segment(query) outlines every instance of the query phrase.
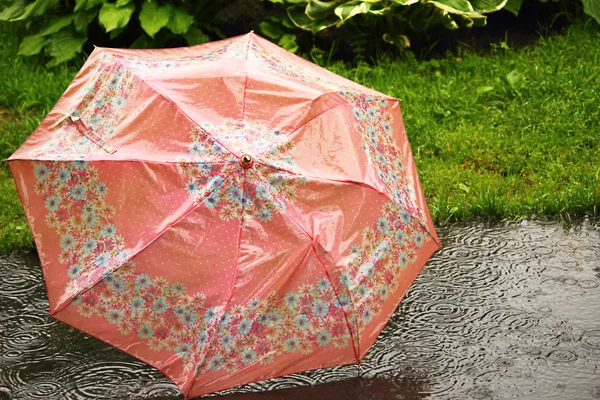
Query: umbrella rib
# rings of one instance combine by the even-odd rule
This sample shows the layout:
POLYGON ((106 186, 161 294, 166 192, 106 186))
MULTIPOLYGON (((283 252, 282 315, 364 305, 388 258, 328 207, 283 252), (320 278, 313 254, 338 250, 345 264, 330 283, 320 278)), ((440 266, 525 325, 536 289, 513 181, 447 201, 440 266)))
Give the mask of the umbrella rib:
MULTIPOLYGON (((279 206, 283 214, 284 214, 306 234, 311 241, 311 246, 319 263, 323 269, 326 277, 330 284, 338 302, 341 304, 339 295, 336 290, 332 280, 323 262, 317 252, 315 244, 318 243, 315 237, 301 224, 293 216, 289 214, 285 208, 279 206)), ((351 339, 353 349, 357 363, 360 363, 359 352, 355 343, 355 339, 352 331, 346 310, 342 308, 351 339)), ((279 196, 277 196, 271 191, 269 183, 264 181, 260 175, 253 171, 256 178, 264 183, 267 190, 273 198, 277 198, 283 202, 284 200, 279 196)), ((358 328, 356 342, 360 347, 360 338, 358 335, 358 328)), ((350 295, 350 298, 352 302, 352 296, 350 295)))
MULTIPOLYGON (((237 238, 237 249, 234 274, 230 286, 230 292, 226 301, 223 307, 223 312, 221 317, 215 326, 218 327, 218 326, 225 315, 227 309, 233 297, 234 288, 239 268, 239 263, 241 247, 241 242, 243 230, 244 219, 246 204, 242 202, 242 209, 240 219, 240 223, 237 238)), ((204 362, 204 358, 210 347, 215 339, 217 334, 215 329, 215 331, 206 343, 204 352, 200 361, 204 362)), ((190 387, 184 395, 187 399, 187 396, 192 389, 197 376, 200 370, 198 367, 193 374, 190 387)), ((247 176, 247 170, 244 168, 243 174, 242 195, 244 195, 246 186, 247 176)))
POLYGON ((242 125, 242 134, 244 133, 245 127, 244 121, 245 117, 246 105, 246 98, 249 75, 247 65, 248 58, 250 50, 250 46, 252 39, 253 32, 251 32, 248 36, 248 44, 247 44, 245 60, 246 65, 246 74, 244 84, 242 103, 241 119, 242 125))
POLYGON ((192 124, 203 132, 215 142, 228 152, 237 157, 237 156, 232 150, 228 148, 213 135, 202 127, 189 116, 185 111, 180 108, 178 104, 169 97, 147 81, 139 75, 132 71, 127 65, 120 61, 119 57, 111 53, 104 53, 110 55, 115 61, 118 64, 129 71, 132 74, 149 87, 156 93, 164 99, 171 104, 189 120, 192 124))
MULTIPOLYGON (((111 270, 109 274, 113 273, 135 257, 158 239, 171 228, 186 217, 197 208, 201 206, 204 202, 200 201, 190 207, 190 208, 156 235, 138 250, 134 253, 130 255, 127 259, 111 270)), ((55 315, 71 303, 74 298, 87 292, 107 276, 104 274, 93 280, 89 287, 83 289, 71 296, 55 309, 51 315, 55 315)), ((228 174, 221 184, 206 194, 202 199, 203 200, 219 189, 237 171, 235 168, 233 171, 228 174)))
MULTIPOLYGON (((358 325, 356 319, 356 315, 354 315, 354 321, 357 328, 356 331, 356 340, 355 340, 346 310, 342 307, 346 324, 350 335, 353 349, 354 353, 357 363, 361 363, 360 356, 360 335, 358 329, 358 325)), ((313 237, 311 247, 329 282, 335 295, 341 307, 340 297, 334 285, 330 275, 324 263, 318 253, 315 245, 316 241, 313 237)), ((352 298, 352 294, 348 291, 348 296, 351 302, 354 309, 354 302, 352 298)), ((292 221, 296 222, 292 217, 292 221)))
POLYGON ((46 158, 12 158, 5 161, 9 162, 14 161, 39 161, 62 162, 66 162, 85 161, 94 163, 103 162, 117 163, 122 162, 135 162, 152 164, 171 165, 184 165, 188 164, 201 165, 219 165, 236 164, 240 162, 237 160, 214 162, 209 162, 189 160, 174 161, 158 160, 134 159, 135 158, 123 159, 93 159, 81 157, 77 159, 46 158))
MULTIPOLYGON (((394 200, 387 194, 383 192, 371 185, 366 183, 352 180, 343 180, 324 178, 313 176, 304 175, 281 167, 275 166, 271 164, 263 164, 264 166, 287 173, 301 178, 305 178, 309 180, 313 180, 326 182, 333 183, 353 185, 363 187, 371 190, 380 194, 396 204, 399 204, 394 200)), ((415 216, 407 210, 402 209, 414 219, 418 221, 425 231, 437 244, 441 246, 440 242, 430 231, 426 224, 422 220, 421 218, 415 216)))
MULTIPOLYGON (((338 104, 320 113, 304 123, 297 128, 288 135, 286 136, 286 140, 276 144, 276 146, 284 143, 289 143, 294 137, 298 135, 300 130, 308 124, 312 122, 316 119, 337 108, 342 106, 379 101, 377 98, 373 100, 347 102, 338 104)), ((269 164, 262 163, 267 166, 276 169, 298 176, 302 176, 308 179, 313 179, 327 181, 331 181, 348 184, 353 184, 369 188, 379 193, 387 198, 391 201, 394 201, 389 195, 366 183, 349 180, 338 180, 315 177, 305 176, 289 170, 269 164)), ((404 210, 406 212, 413 218, 417 220, 431 238, 439 245, 442 245, 439 241, 430 231, 429 227, 423 222, 421 218, 415 216, 408 211, 404 210)), ((400 102, 396 99, 398 103, 400 102)))
MULTIPOLYGON (((344 102, 336 105, 327 109, 316 115, 296 128, 285 137, 285 139, 275 143, 275 146, 280 145, 284 143, 288 143, 297 135, 298 135, 300 130, 310 123, 319 118, 323 116, 331 111, 336 109, 339 107, 365 103, 375 102, 379 101, 376 98, 375 100, 361 101, 344 102)), ((337 92, 328 91, 323 93, 310 102, 313 102, 325 95, 337 92)), ((269 147, 265 148, 263 147, 264 150, 268 151, 269 147)), ((258 153, 263 154, 264 152, 258 153)), ((274 146, 270 146, 271 148, 274 146)))

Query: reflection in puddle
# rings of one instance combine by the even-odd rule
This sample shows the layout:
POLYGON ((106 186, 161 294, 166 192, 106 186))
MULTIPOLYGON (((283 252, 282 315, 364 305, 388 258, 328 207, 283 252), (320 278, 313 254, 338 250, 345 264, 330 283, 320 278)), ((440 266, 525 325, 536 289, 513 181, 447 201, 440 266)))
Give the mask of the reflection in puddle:
MULTIPOLYGON (((348 366, 304 373, 253 384, 224 392, 227 400, 280 399, 510 399, 600 399, 600 227, 588 222, 570 228, 557 223, 523 222, 516 224, 451 224, 438 229, 443 246, 427 265, 361 366, 348 366)), ((38 260, 34 253, 20 254, 0 255, 0 399, 182 399, 174 385, 159 372, 100 341, 89 337, 48 317, 47 301, 38 260)))

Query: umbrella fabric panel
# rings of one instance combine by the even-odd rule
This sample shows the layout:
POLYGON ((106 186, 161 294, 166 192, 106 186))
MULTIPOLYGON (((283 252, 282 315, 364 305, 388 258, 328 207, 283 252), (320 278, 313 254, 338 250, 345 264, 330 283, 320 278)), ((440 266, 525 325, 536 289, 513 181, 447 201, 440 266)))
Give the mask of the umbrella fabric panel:
POLYGON ((110 54, 96 49, 90 58, 93 62, 86 66, 83 73, 78 78, 81 82, 79 89, 69 88, 50 114, 20 148, 12 155, 11 159, 51 159, 74 160, 78 159, 140 160, 174 163, 184 161, 201 161, 214 163, 237 162, 237 158, 228 153, 204 131, 193 122, 176 106, 128 69, 110 54), (111 148, 117 152, 113 154, 106 150, 111 148))
MULTIPOLYGON (((225 220, 219 217, 220 210, 198 203, 193 210, 167 228, 159 237, 117 270, 79 296, 68 306, 54 315, 58 319, 101 339, 157 367, 185 391, 189 389, 199 364, 203 359, 216 327, 221 321, 225 307, 230 297, 237 264, 240 215, 235 215, 225 220)), ((233 185, 241 182, 232 177, 233 185)), ((218 187, 213 193, 220 194, 218 187)))
POLYGON ((167 227, 195 206, 195 199, 190 194, 188 177, 182 174, 178 165, 137 162, 69 161, 33 161, 19 160, 10 163, 22 199, 28 206, 28 219, 34 232, 38 233, 36 241, 46 278, 52 283, 48 285, 49 302, 51 313, 65 306, 72 298, 98 281, 107 273, 115 269, 154 240, 167 227))
POLYGON ((248 61, 258 67, 257 70, 262 71, 279 78, 290 81, 301 82, 313 88, 327 92, 333 92, 342 90, 346 90, 373 95, 380 96, 384 95, 374 90, 358 84, 304 59, 292 53, 286 51, 267 40, 254 34, 250 39, 250 43, 248 55, 248 61))
POLYGON ((286 214, 300 225, 314 240, 315 246, 327 269, 333 285, 340 299, 347 307, 346 312, 354 335, 359 356, 363 353, 363 332, 372 330, 371 325, 379 324, 378 315, 388 302, 396 299, 395 295, 401 286, 408 287, 414 279, 412 269, 420 270, 422 265, 416 261, 437 247, 437 243, 429 234, 419 220, 414 218, 386 195, 369 187, 350 183, 311 179, 297 179, 302 182, 296 186, 293 198, 282 198, 286 205, 286 214))
POLYGON ((214 338, 190 395, 198 395, 274 376, 279 376, 308 369, 357 362, 345 313, 321 263, 316 256, 310 238, 292 221, 283 214, 279 214, 266 222, 259 221, 256 216, 246 215, 241 240, 239 265, 232 298, 226 310, 225 317, 214 338))
MULTIPOLYGON (((269 148, 259 153, 257 157, 261 162, 278 170, 274 173, 289 173, 309 179, 319 179, 336 181, 351 182, 361 185, 368 185, 383 191, 383 185, 378 176, 378 170, 363 149, 366 139, 358 129, 353 114, 353 106, 345 102, 316 115, 289 135, 285 134, 269 148)), ((339 94, 335 94, 338 99, 343 99, 339 94)))

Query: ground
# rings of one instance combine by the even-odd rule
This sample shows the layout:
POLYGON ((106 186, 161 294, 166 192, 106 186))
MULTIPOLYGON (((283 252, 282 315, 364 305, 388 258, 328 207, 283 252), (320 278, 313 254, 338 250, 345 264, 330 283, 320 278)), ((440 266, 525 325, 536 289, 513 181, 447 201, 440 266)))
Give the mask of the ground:
MULTIPOLYGON (((377 62, 350 68, 341 63, 331 64, 328 68, 360 83, 400 99, 407 131, 433 219, 438 223, 476 218, 569 218, 600 214, 600 54, 600 27, 591 21, 573 24, 562 34, 541 38, 528 47, 514 51, 501 42, 483 55, 466 49, 441 59, 418 61, 408 53, 401 59, 380 58, 377 62)), ((71 81, 83 59, 66 67, 47 69, 34 60, 16 57, 18 43, 15 32, 3 26, 0 34, 0 158, 6 159, 33 130, 71 81)), ((6 161, 0 162, 0 252, 34 246, 6 161)))

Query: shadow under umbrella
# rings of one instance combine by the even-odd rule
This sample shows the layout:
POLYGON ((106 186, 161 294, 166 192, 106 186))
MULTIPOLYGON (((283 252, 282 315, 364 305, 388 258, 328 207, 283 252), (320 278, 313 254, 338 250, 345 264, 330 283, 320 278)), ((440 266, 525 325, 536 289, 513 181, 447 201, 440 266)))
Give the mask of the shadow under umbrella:
POLYGON ((423 393, 423 382, 412 377, 390 378, 377 377, 375 378, 356 378, 311 386, 306 386, 275 390, 270 392, 235 394, 217 397, 217 399, 230 400, 260 400, 264 399, 281 400, 309 399, 314 400, 322 399, 333 400, 375 400, 394 399, 415 400, 427 398, 427 393, 423 393))

